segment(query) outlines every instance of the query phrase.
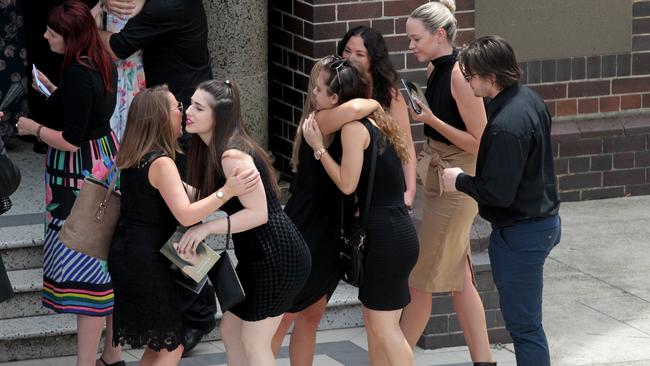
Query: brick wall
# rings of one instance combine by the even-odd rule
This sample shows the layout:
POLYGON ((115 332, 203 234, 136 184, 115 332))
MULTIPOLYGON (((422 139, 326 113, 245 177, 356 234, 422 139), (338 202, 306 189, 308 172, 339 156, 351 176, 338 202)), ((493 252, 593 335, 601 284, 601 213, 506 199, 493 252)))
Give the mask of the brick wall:
POLYGON ((521 63, 526 75, 526 82, 544 97, 552 114, 558 117, 588 114, 615 112, 645 108, 650 108, 650 0, 635 0, 633 4, 632 23, 632 52, 628 53, 587 57, 576 57, 553 60, 538 60, 521 63))
POLYGON ((650 193, 650 114, 638 114, 636 115, 614 116, 599 118, 555 122, 552 131, 554 143, 555 168, 562 201, 574 201, 618 197, 630 195, 646 195, 650 193))
MULTIPOLYGON (((641 113, 639 119, 646 120, 650 105, 650 0, 633 0, 632 52, 623 54, 527 61, 520 64, 525 72, 523 81, 545 98, 550 111, 557 121, 564 121, 554 125, 555 152, 559 186, 564 200, 578 200, 620 196, 631 194, 650 194, 650 172, 641 177, 641 170, 650 167, 650 159, 644 158, 650 141, 640 142, 644 137, 638 134, 639 129, 625 129, 613 116, 625 115, 632 111, 641 113), (599 136, 594 136, 593 130, 598 130, 599 136)), ((393 64, 403 77, 425 84, 424 65, 419 63, 408 51, 408 42, 405 32, 405 23, 409 12, 425 0, 382 1, 324 0, 288 0, 269 2, 270 32, 270 110, 269 145, 276 157, 276 166, 286 176, 290 175, 289 163, 292 143, 306 93, 309 72, 315 59, 335 52, 338 41, 349 28, 362 24, 372 26, 383 33, 387 42, 393 64)), ((474 38, 474 0, 456 0, 459 30, 457 43, 462 44, 474 38)), ((412 124, 412 133, 417 147, 424 141, 422 124, 412 124)))
MULTIPOLYGON (((434 294, 432 301, 432 313, 422 336, 418 342, 418 346, 425 349, 433 349, 445 347, 462 346, 466 344, 457 316, 455 312, 450 294, 434 294)), ((499 308, 499 296, 492 278, 490 263, 476 263, 481 261, 480 255, 474 254, 474 269, 477 287, 485 309, 486 323, 488 330, 488 335, 491 343, 512 343, 499 308)), ((481 255, 487 257, 486 252, 481 255)))

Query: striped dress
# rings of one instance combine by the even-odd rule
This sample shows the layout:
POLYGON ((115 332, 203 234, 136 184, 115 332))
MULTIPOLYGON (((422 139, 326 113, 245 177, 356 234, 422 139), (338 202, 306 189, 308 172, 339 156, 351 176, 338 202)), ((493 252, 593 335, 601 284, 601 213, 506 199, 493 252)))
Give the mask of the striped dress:
POLYGON ((58 238, 58 233, 69 213, 83 183, 84 177, 91 175, 102 179, 107 173, 114 160, 118 145, 115 135, 111 134, 98 139, 87 141, 75 152, 62 151, 50 147, 47 154, 46 169, 46 200, 47 222, 44 245, 43 305, 59 313, 70 313, 94 316, 102 316, 111 315, 113 308, 113 293, 111 279, 104 262, 67 248, 58 238))

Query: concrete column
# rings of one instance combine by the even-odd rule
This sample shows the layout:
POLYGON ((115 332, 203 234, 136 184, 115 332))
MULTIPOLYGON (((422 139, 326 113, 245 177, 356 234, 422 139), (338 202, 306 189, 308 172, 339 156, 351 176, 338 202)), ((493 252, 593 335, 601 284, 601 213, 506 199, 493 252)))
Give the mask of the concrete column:
POLYGON ((212 60, 213 75, 217 79, 231 79, 237 82, 241 90, 241 102, 244 121, 250 133, 264 148, 268 148, 268 9, 266 0, 204 0, 209 26, 209 39, 208 44, 212 60))

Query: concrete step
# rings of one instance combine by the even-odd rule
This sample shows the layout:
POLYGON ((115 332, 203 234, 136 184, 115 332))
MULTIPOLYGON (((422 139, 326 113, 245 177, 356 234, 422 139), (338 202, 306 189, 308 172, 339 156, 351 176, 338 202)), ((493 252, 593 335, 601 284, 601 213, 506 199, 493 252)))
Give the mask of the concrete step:
POLYGON ((29 233, 35 233, 40 230, 40 238, 36 235, 32 235, 27 239, 8 239, 4 235, 8 230, 18 231, 18 228, 3 228, 0 234, 0 253, 7 271, 38 268, 43 267, 43 224, 39 225, 34 225, 27 227, 20 227, 20 232, 29 233))
MULTIPOLYGON (((0 362, 49 357, 69 356, 76 354, 76 316, 68 314, 56 314, 50 313, 45 315, 32 316, 8 319, 0 319, 0 362)), ((363 324, 360 304, 357 298, 357 289, 342 282, 333 295, 327 307, 325 315, 321 322, 320 329, 335 329, 357 327, 363 324)), ((11 276, 12 281, 16 279, 15 287, 19 297, 24 293, 36 290, 36 285, 29 285, 29 280, 16 280, 20 276, 31 277, 34 281, 39 272, 35 270, 29 271, 12 271, 11 276)), ((221 339, 219 325, 203 339, 216 340, 221 339)), ((0 310, 6 306, 19 307, 23 305, 6 302, 0 305, 0 310)), ((218 324, 222 315, 220 311, 217 315, 218 324)), ((38 296, 40 305, 40 291, 38 296)))
POLYGON ((19 270, 9 271, 8 275, 16 296, 0 304, 0 320, 54 314, 54 312, 42 306, 41 300, 42 280, 42 268, 19 270))

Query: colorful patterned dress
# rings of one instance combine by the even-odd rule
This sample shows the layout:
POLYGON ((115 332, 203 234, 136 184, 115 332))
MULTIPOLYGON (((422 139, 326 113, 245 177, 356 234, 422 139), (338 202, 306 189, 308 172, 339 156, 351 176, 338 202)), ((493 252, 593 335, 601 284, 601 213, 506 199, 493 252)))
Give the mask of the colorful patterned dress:
MULTIPOLYGON (((121 143, 126 125, 128 113, 128 109, 135 95, 141 90, 146 88, 144 71, 142 57, 142 51, 138 51, 126 59, 115 61, 118 72, 117 97, 117 102, 116 107, 110 122, 111 128, 121 143)), ((119 32, 125 25, 128 19, 121 19, 109 13, 106 17, 106 30, 115 33, 119 32)))
MULTIPOLYGON (((113 310, 113 293, 111 279, 104 262, 68 248, 59 240, 58 233, 70 212, 86 176, 92 175, 99 178, 104 178, 112 165, 118 148, 117 139, 110 129, 109 120, 115 105, 115 92, 104 93, 103 84, 97 72, 78 65, 72 65, 63 75, 58 89, 48 98, 47 105, 50 120, 44 121, 46 126, 63 132, 63 137, 68 141, 72 140, 79 148, 75 152, 63 151, 48 146, 45 177, 46 185, 46 201, 47 221, 44 244, 43 305, 59 313, 70 313, 94 316, 109 316, 113 310), (70 99, 83 103, 93 103, 88 116, 79 116, 64 110, 64 105, 70 105, 70 99), (70 130, 84 121, 86 125, 84 132, 75 134, 70 130), (93 86, 90 90, 81 88, 90 84, 93 86)), ((117 73, 112 74, 115 82, 117 73)))

